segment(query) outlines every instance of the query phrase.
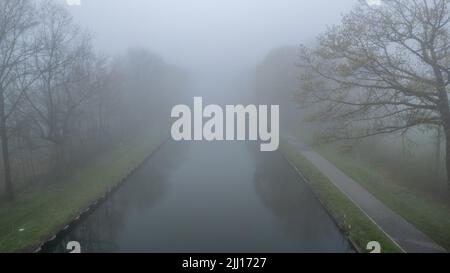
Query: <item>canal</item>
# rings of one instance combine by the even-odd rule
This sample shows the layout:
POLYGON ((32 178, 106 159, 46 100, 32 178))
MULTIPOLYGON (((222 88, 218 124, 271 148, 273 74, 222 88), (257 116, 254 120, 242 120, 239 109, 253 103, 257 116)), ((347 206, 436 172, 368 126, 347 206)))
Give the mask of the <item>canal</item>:
POLYGON ((240 142, 228 143, 221 142, 207 143, 184 142, 180 143, 169 141, 138 171, 117 191, 84 220, 67 233, 64 237, 51 247, 50 252, 68 252, 65 247, 69 241, 76 241, 80 243, 82 252, 197 252, 351 252, 352 250, 347 240, 305 183, 279 152, 259 153, 258 145, 240 142))

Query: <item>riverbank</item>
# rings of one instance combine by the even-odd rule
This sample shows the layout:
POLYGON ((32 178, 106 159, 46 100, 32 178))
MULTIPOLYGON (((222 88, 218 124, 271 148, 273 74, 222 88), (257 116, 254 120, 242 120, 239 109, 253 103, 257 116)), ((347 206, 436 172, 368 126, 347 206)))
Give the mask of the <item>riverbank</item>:
POLYGON ((288 160, 303 174, 318 197, 329 212, 334 218, 342 230, 361 252, 367 252, 366 247, 369 242, 376 241, 380 243, 383 253, 398 253, 402 251, 371 219, 335 186, 299 152, 286 142, 282 140, 281 150, 288 160))
POLYGON ((99 155, 85 164, 71 176, 59 181, 47 184, 37 189, 20 192, 13 203, 3 204, 0 208, 0 252, 26 252, 31 251, 63 227, 93 202, 120 182, 152 153, 167 137, 163 134, 147 134, 133 140, 126 144, 121 144, 99 155))
POLYGON ((338 154, 335 150, 320 146, 315 148, 320 154, 357 182, 395 212, 404 218, 447 250, 450 250, 450 204, 444 200, 409 189, 401 185, 387 174, 383 173, 372 167, 363 160, 357 160, 346 154, 338 154))

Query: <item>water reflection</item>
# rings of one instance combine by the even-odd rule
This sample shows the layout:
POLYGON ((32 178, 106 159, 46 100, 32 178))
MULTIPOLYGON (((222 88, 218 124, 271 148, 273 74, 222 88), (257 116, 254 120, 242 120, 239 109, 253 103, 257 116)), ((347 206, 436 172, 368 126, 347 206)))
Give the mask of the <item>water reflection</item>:
POLYGON ((177 147, 177 154, 174 153, 175 146, 168 145, 157 152, 144 167, 137 171, 123 187, 118 192, 114 194, 83 222, 75 227, 69 234, 53 247, 52 252, 67 252, 66 247, 67 243, 71 241, 76 241, 81 244, 83 252, 114 252, 121 250, 120 236, 123 232, 125 227, 132 216, 144 213, 159 203, 167 192, 170 186, 168 183, 168 175, 172 169, 176 168, 184 159, 185 151, 188 146, 177 147))
POLYGON ((52 250, 58 252, 66 252, 65 247, 68 241, 79 241, 83 252, 193 252, 197 253, 210 252, 345 252, 350 250, 348 244, 313 194, 309 192, 303 183, 279 153, 259 153, 256 146, 251 146, 242 142, 229 143, 223 142, 185 142, 181 143, 169 142, 137 173, 129 181, 82 223, 72 231, 52 250))
POLYGON ((352 251, 346 238, 342 236, 326 212, 317 200, 312 192, 296 172, 282 156, 279 152, 269 153, 265 153, 257 151, 257 147, 252 147, 249 149, 252 154, 256 165, 254 179, 255 191, 260 197, 264 205, 274 213, 280 220, 279 224, 294 241, 298 242, 299 251, 316 252, 331 252, 352 251))

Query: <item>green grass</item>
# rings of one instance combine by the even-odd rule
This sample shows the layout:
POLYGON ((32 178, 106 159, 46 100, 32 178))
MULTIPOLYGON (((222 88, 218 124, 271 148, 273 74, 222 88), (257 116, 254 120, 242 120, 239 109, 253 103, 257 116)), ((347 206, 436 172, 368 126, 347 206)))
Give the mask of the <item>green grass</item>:
MULTIPOLYGON (((322 146, 315 149, 345 173, 359 183, 384 203, 397 213, 403 217, 447 250, 450 250, 450 207, 449 202, 415 191, 406 188, 402 186, 387 175, 376 170, 363 161, 354 159, 348 155, 326 148, 322 146)), ((424 183, 430 183, 433 181, 424 181, 424 183)))
POLYGON ((355 244, 360 251, 365 252, 367 243, 371 241, 376 241, 381 244, 383 253, 397 253, 401 251, 395 243, 385 235, 385 233, 381 230, 349 199, 336 187, 315 167, 302 155, 286 142, 282 142, 281 146, 281 150, 286 157, 298 168, 311 184, 314 191, 327 209, 338 223, 340 227, 355 244))
POLYGON ((118 184, 126 175, 134 169, 161 144, 165 137, 164 135, 154 136, 149 135, 135 140, 128 144, 123 144, 100 155, 76 171, 74 175, 63 180, 49 183, 37 189, 20 192, 14 202, 1 205, 0 210, 0 252, 18 252, 31 251, 47 238, 56 232, 109 189, 118 184))

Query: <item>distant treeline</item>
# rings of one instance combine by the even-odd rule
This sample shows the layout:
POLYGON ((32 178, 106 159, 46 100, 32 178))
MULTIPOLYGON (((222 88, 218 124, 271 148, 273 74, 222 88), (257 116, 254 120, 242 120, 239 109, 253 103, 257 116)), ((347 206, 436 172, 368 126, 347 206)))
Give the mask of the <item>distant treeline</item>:
POLYGON ((166 64, 157 56, 143 49, 131 50, 122 56, 111 59, 96 53, 92 45, 92 36, 75 24, 65 7, 57 4, 53 1, 11 0, 1 0, 0 5, 0 140, 1 144, 0 171, 0 195, 9 200, 13 200, 17 192, 31 184, 56 180, 74 169, 78 163, 94 156, 102 150, 134 137, 144 130, 150 130, 161 124, 161 118, 172 99, 176 97, 186 80, 184 71, 166 64))

